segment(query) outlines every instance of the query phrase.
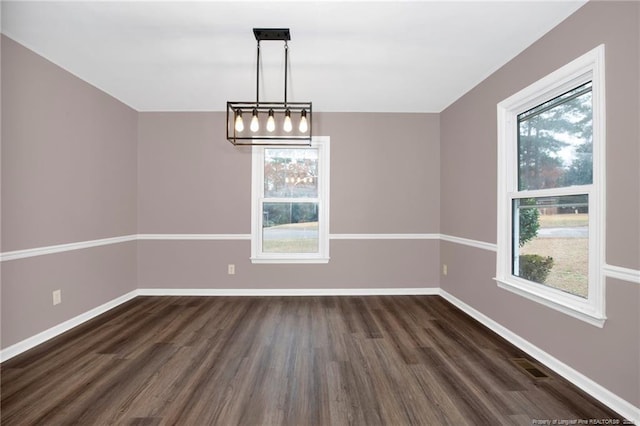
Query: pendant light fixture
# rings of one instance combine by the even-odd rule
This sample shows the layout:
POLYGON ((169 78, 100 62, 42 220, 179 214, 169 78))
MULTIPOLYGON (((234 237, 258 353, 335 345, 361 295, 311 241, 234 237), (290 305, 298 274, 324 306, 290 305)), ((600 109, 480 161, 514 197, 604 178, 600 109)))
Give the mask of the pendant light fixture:
POLYGON ((310 146, 312 137, 312 102, 289 102, 287 98, 288 52, 288 42, 290 38, 290 30, 286 28, 254 28, 253 30, 257 43, 256 88, 256 100, 244 102, 227 102, 227 138, 233 145, 277 145, 310 146), (260 46, 261 41, 283 41, 285 58, 284 83, 284 102, 262 102, 259 98, 260 66, 261 65, 260 46), (250 118, 250 125, 245 127, 244 120, 250 118))

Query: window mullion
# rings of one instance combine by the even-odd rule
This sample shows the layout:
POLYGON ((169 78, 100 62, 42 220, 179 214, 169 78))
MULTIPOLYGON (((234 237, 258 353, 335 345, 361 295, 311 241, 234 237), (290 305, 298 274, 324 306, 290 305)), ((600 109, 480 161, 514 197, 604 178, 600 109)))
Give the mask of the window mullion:
POLYGON ((263 197, 262 200, 263 202, 284 203, 319 203, 319 197, 263 197))
POLYGON ((592 91, 591 82, 591 81, 585 83, 580 90, 576 91, 570 95, 565 97, 564 98, 562 94, 553 100, 548 102, 539 108, 534 108, 535 111, 529 113, 525 112, 518 116, 518 122, 521 123, 525 121, 529 120, 550 110, 560 105, 568 103, 572 100, 592 91))
POLYGON ((534 190, 530 190, 514 191, 507 194, 510 200, 528 198, 538 198, 558 196, 578 195, 591 193, 593 189, 593 185, 579 185, 581 186, 576 186, 553 188, 534 190))

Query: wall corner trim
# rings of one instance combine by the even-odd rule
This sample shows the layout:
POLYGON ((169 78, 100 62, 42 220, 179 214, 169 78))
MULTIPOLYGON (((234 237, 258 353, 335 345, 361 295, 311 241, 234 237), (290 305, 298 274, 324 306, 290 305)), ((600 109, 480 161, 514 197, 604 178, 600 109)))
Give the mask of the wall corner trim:
POLYGON ((506 340, 531 356, 590 395, 609 407, 635 424, 640 424, 640 407, 635 406, 594 381, 513 332, 469 305, 444 290, 440 288, 440 296, 468 315, 506 340))

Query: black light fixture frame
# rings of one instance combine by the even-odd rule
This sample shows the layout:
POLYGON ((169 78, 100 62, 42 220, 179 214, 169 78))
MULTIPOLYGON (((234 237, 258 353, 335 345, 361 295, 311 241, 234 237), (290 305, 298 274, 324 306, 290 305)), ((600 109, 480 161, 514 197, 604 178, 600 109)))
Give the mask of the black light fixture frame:
POLYGON ((256 101, 241 101, 227 102, 227 139, 233 144, 239 146, 248 146, 263 145, 310 146, 312 138, 312 102, 288 102, 287 97, 288 57, 288 42, 290 38, 290 30, 286 28, 254 28, 253 30, 257 43, 256 82, 256 101), (284 102, 260 102, 259 97, 260 65, 261 64, 260 41, 283 41, 285 53, 284 96, 284 102), (253 113, 268 115, 272 112, 276 115, 283 116, 288 110, 291 115, 305 116, 309 129, 305 132, 301 132, 295 126, 291 133, 287 134, 280 132, 273 135, 261 133, 254 134, 249 130, 238 132, 235 127, 236 118, 238 113, 251 117, 253 113))

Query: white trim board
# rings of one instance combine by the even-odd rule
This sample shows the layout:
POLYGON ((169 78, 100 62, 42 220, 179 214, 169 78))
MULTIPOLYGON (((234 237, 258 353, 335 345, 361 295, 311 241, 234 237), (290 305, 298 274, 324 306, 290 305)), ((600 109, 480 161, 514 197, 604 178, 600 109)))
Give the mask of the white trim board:
MULTIPOLYGON (((131 241, 160 240, 198 240, 209 241, 232 240, 251 240, 251 234, 134 234, 130 235, 62 244, 11 251, 0 253, 0 261, 7 261, 63 252, 131 241)), ((401 240, 408 239, 436 239, 440 238, 440 234, 406 234, 399 233, 395 234, 330 234, 329 239, 375 240, 397 239, 401 240)))
POLYGON ((636 424, 640 424, 640 409, 587 377, 480 312, 444 290, 437 288, 382 288, 372 289, 357 288, 353 289, 186 289, 141 289, 133 291, 82 314, 0 351, 0 363, 32 348, 138 296, 172 296, 176 295, 187 296, 324 296, 335 295, 339 296, 358 295, 438 295, 446 300, 481 324, 542 363, 546 366, 618 413, 636 424))
POLYGON ((551 355, 508 329, 444 290, 440 289, 440 296, 468 315, 512 344, 525 352, 573 384, 635 424, 640 424, 640 408, 635 406, 551 355))
POLYGON ((638 284, 640 284, 640 270, 638 270, 606 264, 602 267, 605 277, 613 278, 638 284))
POLYGON ((137 240, 251 240, 251 234, 137 234, 137 240))
MULTIPOLYGON (((53 245, 5 252, 0 254, 0 261, 7 261, 37 256, 57 253, 131 241, 160 240, 202 240, 206 241, 229 240, 251 240, 251 234, 133 234, 124 236, 53 245)), ((453 242, 458 242, 482 248, 490 243, 477 242, 456 237, 445 236, 435 233, 393 233, 371 234, 360 233, 362 234, 330 234, 329 239, 334 240, 416 240, 457 239, 453 242)))
POLYGON ((258 297, 273 296, 370 296, 393 295, 440 295, 440 289, 436 287, 427 288, 421 287, 409 288, 349 288, 305 289, 208 289, 176 289, 148 288, 138 289, 138 295, 143 296, 254 296, 258 297))
MULTIPOLYGON (((79 250, 88 248, 121 243, 132 241, 145 241, 149 240, 164 241, 191 241, 195 240, 204 241, 231 241, 244 240, 251 241, 251 234, 133 234, 119 237, 103 238, 95 240, 91 240, 25 249, 8 251, 0 254, 0 261, 5 262, 10 260, 23 259, 28 257, 41 256, 48 254, 61 253, 66 251, 79 250)), ((335 240, 432 240, 441 238, 440 234, 330 234, 328 239, 335 240)))
POLYGON ((135 290, 68 320, 8 347, 0 351, 0 362, 6 361, 22 353, 94 318, 138 296, 275 296, 365 296, 388 295, 439 295, 440 289, 436 287, 429 288, 417 287, 415 288, 355 288, 333 289, 155 289, 149 288, 135 290))
POLYGON ((435 233, 388 233, 384 234, 330 234, 330 240, 401 240, 431 240, 440 239, 442 235, 435 233))
POLYGON ((106 312, 136 297, 138 294, 137 289, 97 307, 48 329, 35 335, 10 346, 0 351, 0 362, 3 362, 20 354, 57 336, 88 321, 93 318, 106 312))
POLYGON ((497 250, 497 246, 495 243, 491 243, 470 239, 448 235, 444 234, 440 234, 440 240, 454 243, 468 246, 485 250, 496 252, 497 250))
POLYGON ((31 257, 82 249, 120 243, 132 241, 136 241, 138 237, 136 234, 131 235, 92 240, 62 244, 12 251, 0 253, 0 261, 7 261, 31 257))
MULTIPOLYGON (((189 240, 214 241, 239 240, 251 240, 251 234, 134 234, 131 235, 93 240, 12 251, 0 253, 0 262, 8 261, 44 255, 126 242, 151 240, 162 241, 189 240)), ((362 234, 330 234, 330 240, 439 240, 467 246, 489 251, 497 252, 497 244, 444 234, 432 233, 398 233, 362 234)), ((640 270, 605 264, 602 269, 605 276, 621 280, 640 284, 640 270)))

